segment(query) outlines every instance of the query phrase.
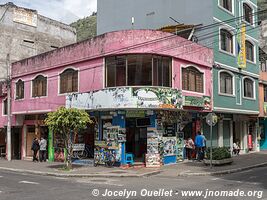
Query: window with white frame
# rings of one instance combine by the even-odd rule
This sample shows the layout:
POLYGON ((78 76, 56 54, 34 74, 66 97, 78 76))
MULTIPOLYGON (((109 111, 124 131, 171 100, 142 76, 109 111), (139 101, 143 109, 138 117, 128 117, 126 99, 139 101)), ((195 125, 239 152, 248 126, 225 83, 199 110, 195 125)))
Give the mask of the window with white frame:
POLYGON ((40 75, 36 77, 32 82, 32 97, 37 97, 46 96, 47 94, 47 77, 42 76, 44 75, 40 75))
POLYGON ((253 80, 249 78, 245 78, 244 81, 244 97, 250 98, 254 98, 254 82, 253 80))
POLYGON ((222 94, 226 94, 233 95, 233 77, 230 73, 226 72, 221 72, 220 75, 220 93, 222 94))
POLYGON ((254 46, 251 42, 246 40, 245 42, 246 52, 246 56, 247 60, 254 62, 254 56, 255 58, 254 51, 254 46))
POLYGON ((219 0, 219 5, 225 9, 231 12, 232 12, 233 8, 232 7, 232 0, 219 0))
POLYGON ((253 10, 247 3, 243 3, 243 19, 247 22, 252 25, 253 23, 253 10))
POLYGON ((220 46, 221 50, 231 53, 233 53, 233 36, 229 31, 225 29, 221 29, 220 32, 220 44, 221 44, 220 46))

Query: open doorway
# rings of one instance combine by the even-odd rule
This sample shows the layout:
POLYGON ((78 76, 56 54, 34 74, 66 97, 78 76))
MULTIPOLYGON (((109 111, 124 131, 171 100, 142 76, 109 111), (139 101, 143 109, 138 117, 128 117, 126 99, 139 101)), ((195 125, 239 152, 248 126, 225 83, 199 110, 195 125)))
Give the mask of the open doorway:
POLYGON ((147 151, 147 127, 137 127, 136 124, 136 118, 130 118, 126 120, 126 152, 128 153, 132 153, 134 156, 134 161, 137 162, 145 162, 145 155, 147 151))

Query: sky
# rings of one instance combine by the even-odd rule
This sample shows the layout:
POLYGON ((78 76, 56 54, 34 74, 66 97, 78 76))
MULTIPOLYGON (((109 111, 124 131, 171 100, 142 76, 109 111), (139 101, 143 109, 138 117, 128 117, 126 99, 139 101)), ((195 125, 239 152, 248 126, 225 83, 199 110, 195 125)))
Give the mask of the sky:
POLYGON ((32 9, 37 10, 39 14, 62 22, 68 24, 80 18, 82 18, 90 15, 97 10, 97 0, 0 0, 0 4, 4 4, 8 2, 13 2, 15 5, 32 9))

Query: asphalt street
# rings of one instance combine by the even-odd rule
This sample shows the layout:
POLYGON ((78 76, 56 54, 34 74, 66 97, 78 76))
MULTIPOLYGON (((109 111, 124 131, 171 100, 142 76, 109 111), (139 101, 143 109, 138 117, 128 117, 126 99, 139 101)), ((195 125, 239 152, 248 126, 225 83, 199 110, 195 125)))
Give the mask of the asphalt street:
POLYGON ((240 200, 267 199, 267 167, 264 167, 238 173, 221 176, 208 176, 186 177, 165 177, 159 174, 155 176, 143 178, 63 178, 44 176, 30 175, 4 171, 0 171, 0 200, 49 200, 64 200, 119 199, 207 199, 236 199, 240 200), (189 197, 187 191, 200 191, 203 193, 191 193, 189 197), (227 193, 228 196, 219 196, 226 194, 221 191, 232 191, 232 193, 227 193), (240 197, 240 192, 244 193, 240 197))

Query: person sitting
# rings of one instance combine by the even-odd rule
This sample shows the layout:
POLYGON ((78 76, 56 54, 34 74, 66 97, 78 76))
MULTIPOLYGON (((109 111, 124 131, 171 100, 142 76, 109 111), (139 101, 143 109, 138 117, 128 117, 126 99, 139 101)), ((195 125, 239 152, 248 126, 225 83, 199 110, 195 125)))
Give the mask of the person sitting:
POLYGON ((238 142, 234 142, 233 145, 233 154, 235 155, 239 155, 240 149, 238 142))

